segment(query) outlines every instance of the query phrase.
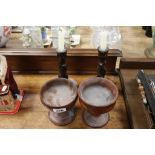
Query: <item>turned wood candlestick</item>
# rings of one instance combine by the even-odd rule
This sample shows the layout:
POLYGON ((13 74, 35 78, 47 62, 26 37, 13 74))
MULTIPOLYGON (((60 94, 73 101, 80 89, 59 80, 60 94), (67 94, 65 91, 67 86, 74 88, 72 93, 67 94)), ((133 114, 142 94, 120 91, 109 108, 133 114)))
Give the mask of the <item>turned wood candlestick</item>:
POLYGON ((70 123, 74 120, 76 112, 75 109, 74 104, 75 106, 77 95, 77 84, 75 80, 69 79, 68 78, 67 69, 66 58, 67 54, 67 50, 65 48, 64 51, 57 51, 58 61, 58 78, 50 80, 42 87, 41 92, 41 100, 43 104, 44 105, 50 110, 48 114, 49 120, 53 122, 54 124, 59 125, 66 125, 70 123))
POLYGON ((107 56, 109 49, 108 48, 105 50, 104 51, 99 48, 98 49, 98 58, 99 62, 98 60, 97 73, 97 77, 104 77, 106 73, 106 68, 105 67, 107 56))
POLYGON ((98 56, 99 60, 97 70, 97 77, 91 78, 88 79, 82 82, 79 87, 78 90, 79 99, 80 103, 84 109, 83 116, 84 122, 88 125, 95 128, 104 126, 109 120, 109 111, 112 110, 116 102, 118 95, 118 90, 114 83, 109 80, 105 78, 102 78, 105 76, 106 72, 105 66, 106 62, 107 52, 108 54, 108 48, 104 50, 104 51, 99 48, 98 49, 98 56))

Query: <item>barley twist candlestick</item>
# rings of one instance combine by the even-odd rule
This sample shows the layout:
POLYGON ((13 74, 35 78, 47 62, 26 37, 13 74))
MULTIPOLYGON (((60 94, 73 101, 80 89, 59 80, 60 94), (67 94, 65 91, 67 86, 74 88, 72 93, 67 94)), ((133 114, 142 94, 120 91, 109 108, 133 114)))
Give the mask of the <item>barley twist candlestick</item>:
POLYGON ((104 51, 99 48, 98 49, 98 56, 99 60, 97 70, 97 77, 104 77, 106 73, 106 69, 105 66, 108 52, 109 49, 107 47, 104 51))
POLYGON ((67 53, 67 49, 63 49, 65 50, 61 52, 57 52, 59 66, 59 70, 58 77, 60 78, 64 78, 68 79, 67 68, 66 59, 67 53))

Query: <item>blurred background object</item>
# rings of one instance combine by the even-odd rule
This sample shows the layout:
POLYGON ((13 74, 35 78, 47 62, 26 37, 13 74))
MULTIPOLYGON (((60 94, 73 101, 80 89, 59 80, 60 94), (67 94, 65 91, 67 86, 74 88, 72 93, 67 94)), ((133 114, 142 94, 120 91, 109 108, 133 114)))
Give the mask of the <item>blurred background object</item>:
POLYGON ((24 26, 23 29, 21 38, 23 45, 23 47, 28 48, 39 48, 50 47, 52 43, 51 32, 49 31, 51 31, 50 27, 46 26, 24 26))
POLYGON ((152 36, 152 27, 150 26, 142 26, 142 29, 145 30, 145 34, 146 36, 151 38, 152 36))
POLYGON ((92 43, 94 46, 94 48, 98 48, 99 44, 100 36, 101 31, 107 31, 108 33, 107 39, 108 43, 109 50, 110 49, 121 49, 121 34, 119 30, 119 27, 117 26, 101 26, 97 27, 92 27, 93 32, 92 35, 92 43))
POLYGON ((10 26, 12 27, 11 30, 12 33, 22 33, 23 29, 23 26, 10 26))
POLYGON ((74 36, 76 29, 76 27, 72 26, 51 26, 52 38, 53 44, 53 48, 57 48, 59 46, 57 45, 58 39, 58 32, 59 28, 62 28, 65 34, 65 47, 70 48, 70 47, 73 42, 73 40, 71 40, 73 34, 74 36))
POLYGON ((151 27, 151 31, 152 35, 151 33, 152 41, 152 45, 151 45, 144 50, 144 52, 146 56, 151 58, 155 58, 155 26, 153 26, 151 27))
POLYGON ((7 26, 0 26, 0 47, 5 47, 10 38, 11 34, 11 27, 7 26))

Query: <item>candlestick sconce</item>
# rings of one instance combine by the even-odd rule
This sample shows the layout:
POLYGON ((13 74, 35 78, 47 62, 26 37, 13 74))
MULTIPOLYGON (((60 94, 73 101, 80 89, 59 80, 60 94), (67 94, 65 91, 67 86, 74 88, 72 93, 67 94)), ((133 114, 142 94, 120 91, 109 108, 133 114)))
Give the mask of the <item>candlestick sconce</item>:
POLYGON ((66 49, 63 51, 58 51, 57 55, 58 57, 59 67, 59 71, 58 78, 53 79, 45 83, 41 90, 41 101, 43 104, 45 106, 50 110, 48 115, 51 122, 52 121, 54 124, 59 125, 66 125, 70 123, 74 120, 75 116, 75 105, 77 97, 77 83, 72 79, 68 79, 67 68, 66 59, 67 51, 66 49))
POLYGON ((108 52, 108 48, 104 51, 98 49, 98 53, 99 60, 97 70, 97 77, 94 77, 86 80, 81 83, 78 89, 79 100, 81 105, 84 109, 83 116, 84 122, 88 125, 95 128, 104 126, 109 120, 109 111, 112 110, 116 102, 118 95, 118 90, 114 83, 111 81, 105 78, 102 77, 104 77, 106 73, 105 66, 106 60, 106 56, 108 52))

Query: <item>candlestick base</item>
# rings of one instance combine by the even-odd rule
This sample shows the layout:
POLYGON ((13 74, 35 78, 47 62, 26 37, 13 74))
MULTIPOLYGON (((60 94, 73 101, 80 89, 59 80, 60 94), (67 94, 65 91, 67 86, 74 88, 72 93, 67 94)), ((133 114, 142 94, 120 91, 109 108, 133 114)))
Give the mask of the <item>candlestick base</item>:
POLYGON ((108 123, 109 119, 109 113, 100 114, 99 116, 94 116, 87 111, 84 111, 83 116, 84 122, 89 126, 95 128, 99 128, 104 126, 108 123))
POLYGON ((61 113, 57 113, 52 111, 49 111, 48 116, 50 121, 56 125, 61 126, 62 126, 66 125, 70 123, 75 119, 76 114, 76 110, 77 109, 73 108, 69 110, 61 113))

